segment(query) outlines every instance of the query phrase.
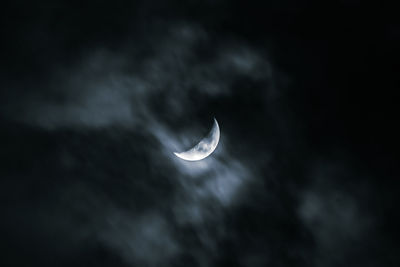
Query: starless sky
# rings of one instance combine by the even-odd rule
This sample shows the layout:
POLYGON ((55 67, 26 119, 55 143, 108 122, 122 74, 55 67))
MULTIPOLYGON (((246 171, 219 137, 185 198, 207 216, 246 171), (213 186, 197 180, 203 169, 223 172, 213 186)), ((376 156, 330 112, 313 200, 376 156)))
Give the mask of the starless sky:
POLYGON ((66 1, 14 2, 3 7, 1 17, 0 132, 1 266, 183 266, 244 266, 317 266, 398 266, 397 240, 398 164, 397 98, 394 93, 399 80, 395 69, 400 38, 396 9, 357 1, 266 1, 262 4, 245 1, 159 1, 88 1, 81 3, 66 1), (173 151, 184 151, 198 142, 211 128, 215 116, 221 128, 220 144, 211 156, 199 162, 185 162, 174 156, 173 151))

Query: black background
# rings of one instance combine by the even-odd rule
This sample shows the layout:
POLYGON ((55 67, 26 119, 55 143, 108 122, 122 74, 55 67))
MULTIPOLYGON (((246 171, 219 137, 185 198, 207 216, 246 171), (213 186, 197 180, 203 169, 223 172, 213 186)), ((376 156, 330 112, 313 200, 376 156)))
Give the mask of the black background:
POLYGON ((400 32, 396 9, 382 4, 357 1, 284 1, 244 1, 87 1, 82 3, 67 1, 13 2, 1 7, 1 85, 0 90, 1 150, 1 266, 397 266, 399 261, 397 252, 398 154, 398 68, 400 32), (218 119, 225 144, 220 153, 207 159, 211 171, 200 174, 187 172, 171 155, 162 153, 170 139, 154 132, 194 133, 191 143, 206 132, 213 115, 218 119), (219 203, 218 197, 189 201, 199 182, 186 187, 179 180, 226 178, 237 176, 244 180, 240 193, 232 196, 233 204, 219 203), (174 210, 187 200, 205 213, 201 222, 179 223, 174 210), (117 73, 116 77, 137 77, 150 83, 144 93, 128 82, 127 93, 112 83, 101 83, 109 73, 117 73), (233 70, 222 55, 254 53, 258 65, 250 71, 242 69, 233 70), (90 100, 100 90, 96 86, 105 86, 106 97, 117 95, 104 119, 101 104, 92 106, 90 100), (156 89, 145 67, 149 59, 161 68, 153 70, 161 77, 156 89), (202 77, 214 81, 220 87, 226 86, 224 93, 210 92, 202 85, 202 77), (106 55, 91 69, 84 68, 96 50, 106 55), (82 103, 83 110, 68 112, 74 103, 82 103), (126 104, 130 111, 119 111, 126 104), (144 231, 141 225, 150 225, 144 231), (229 169, 225 175, 221 168, 229 169))

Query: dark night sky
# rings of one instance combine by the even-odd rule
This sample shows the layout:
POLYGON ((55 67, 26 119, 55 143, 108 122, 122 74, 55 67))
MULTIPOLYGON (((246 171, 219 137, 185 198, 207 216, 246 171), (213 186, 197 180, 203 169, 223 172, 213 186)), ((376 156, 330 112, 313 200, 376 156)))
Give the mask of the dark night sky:
POLYGON ((397 205, 399 184, 398 146, 398 98, 395 93, 399 86, 398 64, 400 41, 400 26, 395 8, 381 4, 363 4, 359 1, 266 1, 262 4, 249 1, 87 1, 81 4, 70 1, 15 1, 1 7, 0 112, 0 193, 2 210, 0 228, 0 266, 177 266, 181 267, 242 266, 318 266, 399 266, 397 205), (217 151, 201 162, 185 162, 175 157, 172 152, 187 149, 207 133, 215 115, 221 127, 221 139, 217 151))

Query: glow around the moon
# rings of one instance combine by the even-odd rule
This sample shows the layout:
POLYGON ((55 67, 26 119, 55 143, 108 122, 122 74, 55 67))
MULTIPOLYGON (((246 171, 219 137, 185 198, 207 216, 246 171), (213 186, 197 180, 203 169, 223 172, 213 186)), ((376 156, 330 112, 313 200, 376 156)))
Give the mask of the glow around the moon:
POLYGON ((220 131, 218 123, 216 119, 214 117, 214 122, 213 126, 208 135, 201 140, 197 145, 187 151, 178 153, 179 152, 174 152, 175 155, 180 158, 184 160, 191 161, 198 161, 203 159, 209 156, 216 148, 218 144, 220 137, 220 131))

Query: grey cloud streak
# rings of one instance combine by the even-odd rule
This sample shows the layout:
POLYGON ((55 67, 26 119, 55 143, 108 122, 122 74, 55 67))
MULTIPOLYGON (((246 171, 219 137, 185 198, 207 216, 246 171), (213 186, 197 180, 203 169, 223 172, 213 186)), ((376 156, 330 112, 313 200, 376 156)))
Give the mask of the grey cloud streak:
MULTIPOLYGON (((150 105, 153 97, 162 97, 161 111, 167 112, 170 117, 180 117, 190 115, 186 113, 197 106, 196 99, 190 99, 191 94, 200 94, 212 98, 222 94, 229 94, 233 83, 238 75, 257 79, 263 79, 270 66, 258 53, 245 45, 227 43, 223 48, 215 48, 210 44, 204 31, 195 27, 181 26, 170 30, 153 40, 148 57, 138 59, 140 55, 111 52, 101 49, 94 51, 88 56, 74 69, 57 70, 54 81, 47 85, 49 89, 46 95, 33 93, 22 119, 28 122, 50 129, 79 126, 88 127, 106 127, 110 125, 121 125, 125 127, 145 126, 160 118, 160 114, 156 113, 150 105), (203 60, 196 52, 200 43, 208 46, 216 54, 210 59, 203 60)), ((135 45, 131 48, 125 48, 135 51, 135 45)))

